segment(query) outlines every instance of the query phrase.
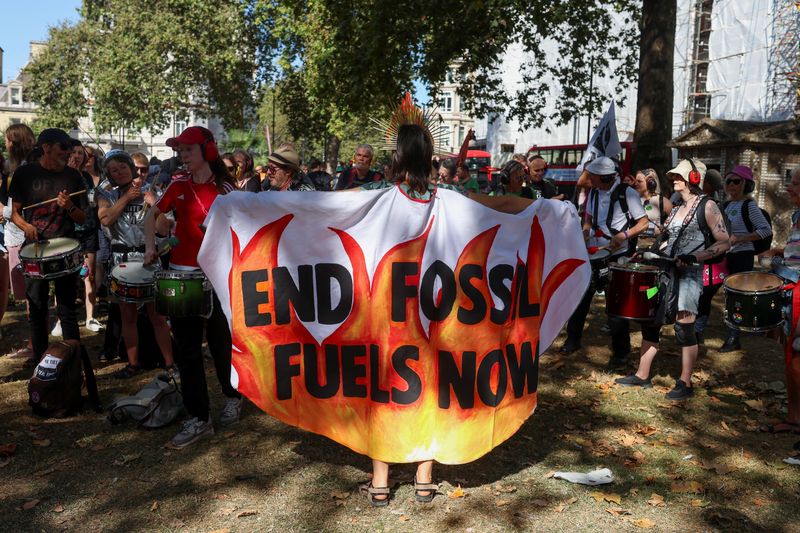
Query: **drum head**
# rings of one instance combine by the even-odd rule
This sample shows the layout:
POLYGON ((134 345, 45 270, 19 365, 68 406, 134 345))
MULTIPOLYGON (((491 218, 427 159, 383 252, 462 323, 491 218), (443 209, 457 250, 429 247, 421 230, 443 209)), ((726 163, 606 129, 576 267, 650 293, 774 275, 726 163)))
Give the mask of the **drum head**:
POLYGON ((29 258, 35 258, 52 257, 57 256, 77 250, 80 246, 80 242, 72 238, 62 237, 55 238, 37 243, 31 243, 23 246, 19 253, 20 257, 29 258))
POLYGON ((188 271, 180 270, 158 270, 155 274, 155 279, 173 279, 180 280, 203 279, 206 277, 203 271, 198 269, 199 270, 192 270, 188 271))
POLYGON ((724 280, 724 287, 731 289, 746 292, 756 292, 780 290, 784 286, 781 278, 773 274, 764 272, 757 272, 744 272, 731 275, 724 280))
POLYGON ((112 270, 111 276, 121 282, 130 285, 140 285, 151 284, 154 280, 155 274, 159 268, 155 265, 145 265, 140 262, 124 262, 115 266, 112 270))
POLYGON ((594 253, 595 254, 590 254, 589 257, 592 262, 599 260, 603 260, 609 257, 612 253, 607 249, 601 249, 594 253))
POLYGON ((661 270, 658 266, 645 264, 643 263, 629 262, 625 264, 615 263, 611 263, 609 267, 613 270, 616 270, 634 272, 660 272, 661 270))

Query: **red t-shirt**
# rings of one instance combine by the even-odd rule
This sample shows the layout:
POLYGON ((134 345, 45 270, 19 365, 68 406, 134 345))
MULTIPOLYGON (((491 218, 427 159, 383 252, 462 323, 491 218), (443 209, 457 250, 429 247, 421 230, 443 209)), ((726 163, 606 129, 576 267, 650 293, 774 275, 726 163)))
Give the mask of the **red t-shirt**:
MULTIPOLYGON (((190 175, 178 178, 171 182, 155 206, 163 213, 174 211, 176 224, 175 229, 175 234, 179 244, 172 249, 170 257, 170 265, 187 268, 198 268, 197 257, 204 235, 199 226, 203 223, 211 206, 219 193, 214 181, 202 184, 195 183, 190 175)), ((233 189, 226 182, 225 186, 226 192, 233 189)))

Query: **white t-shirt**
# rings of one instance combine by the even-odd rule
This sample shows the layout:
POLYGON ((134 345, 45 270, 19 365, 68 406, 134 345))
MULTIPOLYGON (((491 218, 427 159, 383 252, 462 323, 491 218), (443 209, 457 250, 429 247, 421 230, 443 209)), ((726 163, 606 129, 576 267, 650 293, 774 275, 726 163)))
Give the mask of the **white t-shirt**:
MULTIPOLYGON (((594 189, 590 192, 586 208, 587 213, 597 225, 604 235, 598 237, 593 230, 590 234, 589 246, 596 246, 600 247, 608 245, 613 234, 607 225, 609 205, 613 191, 620 185, 620 181, 617 177, 609 190, 594 189), (595 213, 595 202, 597 206, 597 217, 595 213)), ((631 225, 637 220, 646 216, 639 193, 631 187, 627 187, 625 194, 631 225)), ((628 219, 617 201, 614 203, 611 224, 613 228, 620 229, 625 228, 628 219)), ((627 252, 627 239, 613 255, 621 254, 627 252)))

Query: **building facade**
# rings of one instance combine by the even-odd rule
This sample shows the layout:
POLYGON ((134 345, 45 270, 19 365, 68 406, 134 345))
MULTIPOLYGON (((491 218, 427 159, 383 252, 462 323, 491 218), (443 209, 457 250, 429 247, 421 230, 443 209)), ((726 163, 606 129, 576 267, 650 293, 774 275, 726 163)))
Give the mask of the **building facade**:
POLYGON ((461 97, 458 93, 454 73, 456 66, 452 66, 445 75, 445 82, 439 86, 439 98, 437 102, 438 112, 441 118, 442 134, 442 147, 453 154, 458 152, 469 129, 473 129, 475 125, 475 120, 462 106, 461 97))

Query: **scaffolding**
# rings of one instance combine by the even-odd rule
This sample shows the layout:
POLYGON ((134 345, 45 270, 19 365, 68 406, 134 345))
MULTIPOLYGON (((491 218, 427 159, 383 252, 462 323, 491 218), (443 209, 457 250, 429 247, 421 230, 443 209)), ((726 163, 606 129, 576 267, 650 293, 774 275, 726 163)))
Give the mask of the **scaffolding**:
POLYGON ((768 85, 769 89, 766 96, 765 108, 768 119, 785 118, 785 111, 793 108, 796 116, 800 116, 800 49, 799 45, 800 33, 800 2, 789 0, 773 0, 770 30, 770 50, 768 55, 767 72, 768 85))
POLYGON ((687 100, 683 115, 682 130, 686 129, 691 125, 710 115, 711 96, 707 91, 707 82, 709 66, 709 40, 711 33, 711 17, 714 1, 710 0, 695 0, 693 18, 692 55, 690 61, 687 100))

